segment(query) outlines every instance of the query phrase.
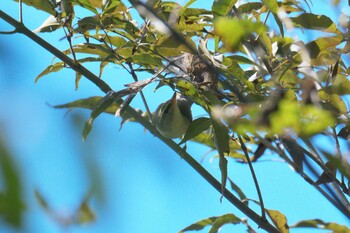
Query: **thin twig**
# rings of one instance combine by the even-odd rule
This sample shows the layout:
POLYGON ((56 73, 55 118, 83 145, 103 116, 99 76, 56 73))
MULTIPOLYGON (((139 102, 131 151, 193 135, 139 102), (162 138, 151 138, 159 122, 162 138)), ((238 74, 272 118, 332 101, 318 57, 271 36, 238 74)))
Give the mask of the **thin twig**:
POLYGON ((247 149, 240 135, 238 135, 238 138, 241 145, 242 150, 244 153, 248 163, 254 182, 259 199, 260 204, 261 208, 261 217, 264 219, 266 219, 265 209, 263 200, 261 192, 257 178, 255 174, 254 167, 253 169, 252 163, 250 159, 249 155, 247 151, 247 149))

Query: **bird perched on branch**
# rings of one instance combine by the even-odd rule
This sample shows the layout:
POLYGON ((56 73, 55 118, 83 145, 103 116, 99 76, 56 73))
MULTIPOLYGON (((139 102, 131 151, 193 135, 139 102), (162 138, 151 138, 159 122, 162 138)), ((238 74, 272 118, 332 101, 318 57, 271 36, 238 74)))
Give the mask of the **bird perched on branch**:
POLYGON ((172 98, 164 103, 160 104, 156 110, 153 115, 153 122, 158 131, 166 138, 181 138, 186 132, 189 126, 192 121, 192 114, 191 112, 192 100, 185 96, 179 93, 175 92, 172 98))

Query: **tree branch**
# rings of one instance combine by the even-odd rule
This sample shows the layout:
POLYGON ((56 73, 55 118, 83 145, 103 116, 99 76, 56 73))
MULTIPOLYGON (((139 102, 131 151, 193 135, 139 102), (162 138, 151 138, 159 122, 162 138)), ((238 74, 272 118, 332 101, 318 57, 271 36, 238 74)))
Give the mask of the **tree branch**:
MULTIPOLYGON (((38 36, 23 25, 4 12, 0 10, 0 17, 13 26, 18 32, 23 34, 31 39, 45 49, 64 62, 77 72, 79 72, 98 87, 105 93, 113 91, 110 86, 87 69, 64 54, 59 50, 38 36)), ((134 118, 138 122, 167 145, 191 166, 195 170, 210 184, 221 194, 222 188, 221 183, 217 180, 189 154, 175 142, 162 136, 151 123, 134 109, 132 107, 128 106, 124 112, 128 114, 134 118)), ((236 207, 253 221, 261 228, 271 233, 279 233, 280 231, 270 224, 267 220, 262 218, 245 204, 232 194, 229 190, 225 189, 223 195, 226 199, 236 207)), ((122 99, 115 100, 119 105, 123 103, 122 99)))

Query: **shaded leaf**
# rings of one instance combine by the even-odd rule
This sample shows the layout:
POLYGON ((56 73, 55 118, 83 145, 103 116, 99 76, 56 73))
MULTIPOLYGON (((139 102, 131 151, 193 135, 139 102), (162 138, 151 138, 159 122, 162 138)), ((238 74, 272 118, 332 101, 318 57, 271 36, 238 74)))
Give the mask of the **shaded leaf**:
POLYGON ((191 122, 191 123, 188 128, 186 133, 183 138, 179 144, 181 144, 195 137, 204 131, 208 129, 211 125, 211 121, 209 118, 201 117, 202 118, 198 118, 191 122))
POLYGON ((310 13, 303 13, 298 16, 289 18, 293 21, 295 27, 301 27, 306 29, 319 30, 326 32, 333 33, 341 34, 337 28, 336 24, 328 17, 324 15, 317 15, 310 13))
MULTIPOLYGON (((246 195, 243 192, 239 186, 234 183, 231 179, 228 179, 232 190, 237 193, 241 201, 243 201, 247 199, 246 195)), ((248 201, 247 204, 248 206, 248 201)))
POLYGON ((274 224, 281 232, 282 233, 288 233, 289 231, 289 227, 287 223, 287 219, 285 215, 284 215, 280 212, 276 210, 273 210, 265 209, 268 215, 271 219, 274 224))
POLYGON ((292 139, 283 138, 281 141, 288 152, 293 160, 297 167, 296 167, 298 172, 302 172, 303 170, 303 162, 305 159, 305 154, 303 148, 302 148, 292 139))
MULTIPOLYGON (((93 13, 98 14, 98 12, 95 8, 91 3, 90 0, 73 0, 73 2, 88 10, 92 11, 93 13)), ((119 1, 114 1, 117 2, 119 1)))
POLYGON ((230 151, 229 142, 229 132, 227 128, 222 123, 212 119, 212 123, 214 132, 214 141, 219 154, 219 165, 221 173, 221 186, 222 184, 221 191, 223 195, 224 190, 226 186, 227 176, 227 160, 224 155, 228 155, 230 151))
POLYGON ((330 170, 328 171, 323 171, 323 172, 316 182, 317 185, 328 183, 334 181, 334 177, 336 176, 336 170, 333 163, 329 161, 324 165, 330 170))
POLYGON ((264 143, 260 143, 259 142, 258 147, 255 152, 253 158, 250 160, 253 162, 257 161, 264 153, 267 148, 266 147, 264 143))
POLYGON ((214 16, 226 16, 232 9, 235 4, 236 4, 237 0, 221 0, 219 1, 214 1, 213 5, 212 6, 212 11, 214 16))
MULTIPOLYGON (((55 7, 53 3, 49 0, 23 0, 22 2, 26 4, 27 5, 35 7, 35 8, 46 12, 50 14, 51 15, 55 15, 55 10, 54 12, 55 7)), ((18 0, 14 0, 17 1, 18 3, 18 0)))

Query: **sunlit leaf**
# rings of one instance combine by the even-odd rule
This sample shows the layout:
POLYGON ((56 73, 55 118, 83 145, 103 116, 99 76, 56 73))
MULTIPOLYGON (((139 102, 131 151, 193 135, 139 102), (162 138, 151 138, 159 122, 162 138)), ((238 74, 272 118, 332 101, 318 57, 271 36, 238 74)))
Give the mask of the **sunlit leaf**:
POLYGON ((197 231, 202 229, 206 227, 207 226, 213 225, 213 226, 210 231, 211 232, 217 232, 218 228, 223 225, 226 224, 231 223, 235 224, 243 222, 242 221, 242 220, 232 214, 225 214, 225 215, 214 217, 207 218, 199 221, 185 228, 178 233, 183 233, 183 232, 196 230, 197 231))
POLYGON ((59 22, 55 16, 51 15, 43 22, 41 26, 34 30, 35 33, 44 32, 51 32, 56 30, 60 28, 61 27, 61 23, 59 22))
POLYGON ((61 69, 65 67, 64 63, 62 62, 58 62, 54 64, 49 66, 43 71, 35 78, 35 82, 36 82, 42 77, 45 75, 46 75, 53 72, 57 72, 61 70, 61 69))
POLYGON ((325 222, 319 219, 314 219, 310 220, 304 220, 297 223, 290 227, 297 228, 313 228, 320 229, 325 230, 323 229, 332 230, 333 232, 340 233, 346 233, 350 232, 350 228, 349 228, 344 225, 339 224, 332 222, 325 222))
POLYGON ((341 114, 346 114, 347 112, 347 107, 346 105, 339 95, 335 94, 327 94, 324 90, 320 90, 318 93, 319 96, 321 100, 329 106, 329 109, 335 112, 339 112, 341 114))
POLYGON ((284 215, 280 212, 276 210, 271 210, 265 209, 268 215, 271 219, 274 224, 277 228, 277 229, 281 231, 281 233, 288 233, 289 231, 289 227, 287 223, 287 219, 285 215, 284 215))
POLYGON ((263 0, 263 1, 268 8, 272 13, 277 14, 278 10, 278 7, 277 0, 263 0))
POLYGON ((234 215, 235 214, 226 214, 217 218, 212 225, 211 229, 210 229, 209 233, 214 233, 218 232, 223 225, 228 224, 237 224, 242 222, 242 220, 234 215))

